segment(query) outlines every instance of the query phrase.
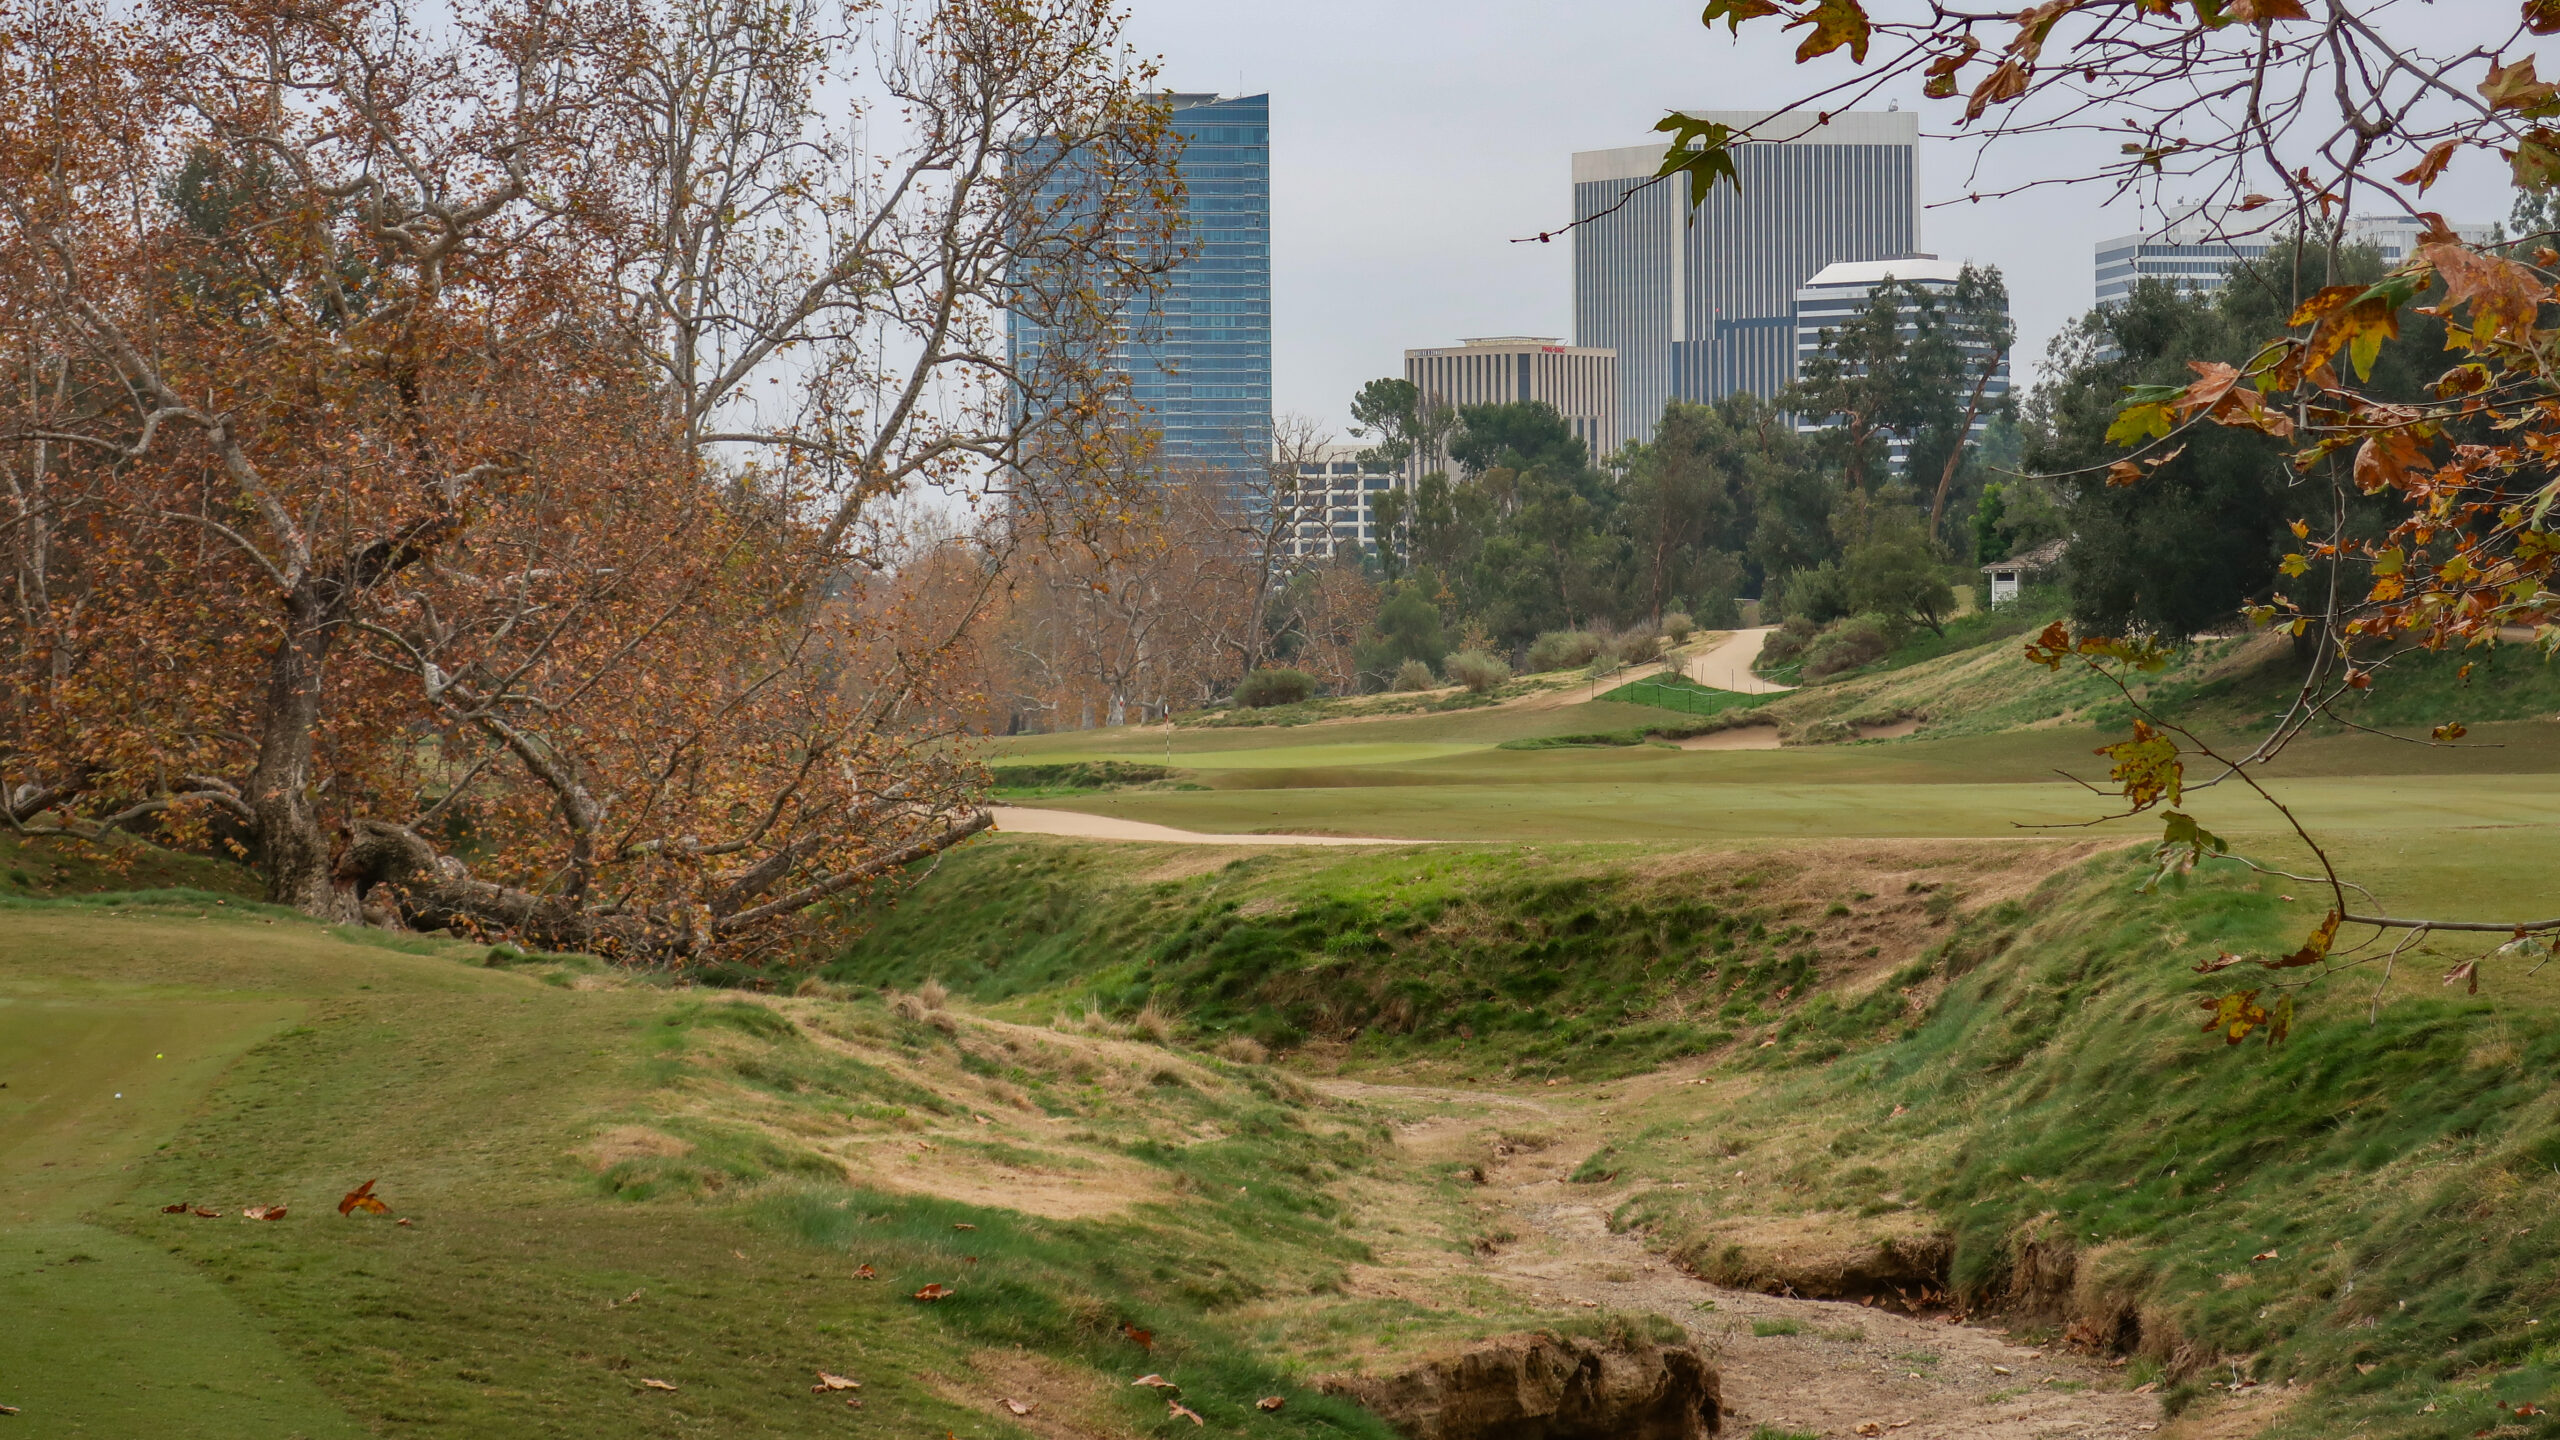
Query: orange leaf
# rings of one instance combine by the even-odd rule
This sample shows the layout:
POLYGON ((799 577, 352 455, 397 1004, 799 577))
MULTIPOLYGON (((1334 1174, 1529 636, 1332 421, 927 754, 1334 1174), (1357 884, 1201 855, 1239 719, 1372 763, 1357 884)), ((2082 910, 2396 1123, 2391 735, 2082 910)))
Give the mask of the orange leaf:
POLYGON ((2399 183, 2416 184, 2421 195, 2440 177, 2458 146, 2458 140, 2446 140, 2429 149, 2418 164, 2410 170, 2395 177, 2399 183))
POLYGON ((1149 1373, 1131 1382, 1133 1387, 1144 1387, 1179 1391, 1179 1386, 1156 1373, 1149 1373))
POLYGON ((2550 100, 2560 88, 2540 80, 2536 74, 2536 57, 2529 53, 2511 65, 2503 65, 2492 59, 2487 76, 2477 88, 2494 110, 2530 110, 2550 100))
POLYGON ((2459 981, 2467 982, 2467 993, 2477 995, 2479 987, 2476 958, 2463 961, 2447 973, 2443 981, 2444 986, 2450 986, 2459 981))
POLYGON ((193 1208, 189 1202, 179 1202, 179 1203, 162 1207, 161 1213, 168 1214, 182 1214, 187 1213, 193 1208))
POLYGON ((2108 468, 2105 482, 2111 487, 2127 487, 2139 483, 2144 474, 2142 467, 2132 459, 2114 461, 2108 468))
POLYGON ((855 1274, 856 1278, 870 1280, 878 1278, 876 1270, 868 1262, 857 1267, 855 1274))
POLYGON ((1196 1426, 1205 1427, 1205 1422, 1200 1415, 1184 1406, 1178 1401, 1168 1400, 1168 1418, 1187 1418, 1196 1426))
POLYGON ((1140 1346, 1144 1350, 1152 1351, 1153 1337, 1151 1331, 1139 1328, 1125 1321, 1119 1326, 1124 1336, 1140 1346))
POLYGON ((218 1208, 203 1206, 198 1206, 193 1208, 192 1214, 204 1218, 220 1218, 225 1212, 218 1208))
POLYGON ((2307 20, 2311 18, 2299 0, 2232 0, 2225 13, 2232 20, 2263 25, 2284 19, 2307 20))
POLYGON ((244 1219, 266 1221, 284 1219, 287 1213, 287 1206, 255 1206, 244 1209, 242 1213, 244 1219))
POLYGON ((1276 1395, 1262 1397, 1257 1403, 1257 1408, 1265 1412, 1276 1412, 1282 1409, 1285 1404, 1284 1397, 1276 1395))
POLYGON ((812 1388, 813 1393, 862 1389, 861 1382, 848 1377, 821 1370, 816 1372, 817 1382, 812 1388))
POLYGON ((956 1231, 973 1231, 978 1227, 974 1224, 962 1222, 955 1222, 952 1227, 956 1231))
POLYGON ((933 1282, 915 1292, 913 1298, 919 1301, 930 1302, 938 1301, 954 1295, 956 1291, 938 1282, 933 1282))
POLYGON ((2440 741, 2457 740, 2467 734, 2467 726, 2459 722, 2450 722, 2433 728, 2431 734, 2433 739, 2440 741))
POLYGON ((2276 960, 2259 962, 2268 968, 2274 969, 2302 967, 2317 963, 2328 955, 2342 918, 2339 912, 2332 910, 2298 950, 2276 960))
POLYGON ((2251 1258, 2252 1263, 2256 1263, 2279 1259, 2280 1255, 2278 1249, 2272 1249, 2254 1254, 2251 1258))
POLYGON ((375 1180, 369 1179, 340 1200, 337 1211, 343 1216, 359 1210, 377 1214, 388 1213, 390 1207, 373 1193, 375 1180))
POLYGON ((2448 314, 2465 304, 2470 308, 2471 332, 2480 339, 2493 339, 2502 334, 2521 341, 2532 334, 2539 306, 2552 293, 2529 268, 2511 260, 2475 251, 2457 241, 2424 244, 2417 256, 2435 269, 2447 288, 2442 311, 2448 314))

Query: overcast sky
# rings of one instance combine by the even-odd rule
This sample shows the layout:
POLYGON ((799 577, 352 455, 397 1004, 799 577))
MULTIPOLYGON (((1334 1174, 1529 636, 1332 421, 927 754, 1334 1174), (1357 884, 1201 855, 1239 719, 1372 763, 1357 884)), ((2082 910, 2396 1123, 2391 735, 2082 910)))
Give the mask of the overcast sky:
MULTIPOLYGON (((1737 41, 1698 25, 1699 0, 1259 0, 1131 0, 1133 43, 1162 59, 1168 87, 1272 95, 1275 408, 1345 427, 1349 395, 1367 378, 1402 373, 1402 350, 1492 334, 1572 335, 1570 244, 1510 244, 1570 219, 1570 153, 1646 142, 1666 109, 1755 109, 1788 103, 1812 87, 1774 29, 1737 41)), ((1921 247, 1951 259, 1995 263, 2006 273, 2020 335, 2013 368, 2026 381, 2058 328, 2093 303, 2093 242, 2141 228, 2131 203, 2105 210, 2094 187, 1923 211, 1921 247)), ((1915 91, 1900 102, 1922 112, 1921 186, 1923 205, 1963 196, 1971 147, 1929 135, 1952 125, 1954 107, 1918 101, 1915 91)), ((2503 220, 2509 203, 2502 165, 2468 157, 2426 196, 2452 220, 2503 220)), ((2512 24, 2512 5, 2481 0, 2404 0, 2402 21, 2433 25, 2463 17, 2512 24)), ((2041 142, 1997 153, 2009 178, 2085 167, 2092 159, 2041 142)))

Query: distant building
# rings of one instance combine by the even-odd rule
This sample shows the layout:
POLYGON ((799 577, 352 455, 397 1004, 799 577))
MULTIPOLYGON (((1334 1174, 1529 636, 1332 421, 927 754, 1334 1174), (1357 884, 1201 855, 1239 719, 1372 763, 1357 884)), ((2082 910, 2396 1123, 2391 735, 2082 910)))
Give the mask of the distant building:
MULTIPOLYGON (((1405 378, 1417 387, 1426 403, 1439 402, 1453 407, 1543 400, 1564 418, 1595 460, 1613 453, 1621 444, 1617 355, 1607 348, 1567 345, 1551 337, 1505 336, 1463 339, 1458 347, 1405 351, 1405 378)), ((1448 468, 1447 453, 1412 458, 1410 477, 1448 468)))
MULTIPOLYGON (((1879 287, 1891 279, 1939 296, 1953 293, 1963 266, 1931 255, 1917 255, 1888 260, 1841 262, 1824 267, 1797 290, 1795 300, 1796 370, 1822 350, 1824 332, 1836 330, 1868 306, 1879 287)), ((2011 389, 2008 359, 2004 352, 1994 364, 1991 377, 1984 385, 1981 406, 1970 430, 1977 439, 1997 402, 2011 389)), ((1979 363, 1991 352, 1988 340, 1976 334, 1957 338, 1967 362, 1966 392, 1958 402, 1970 397, 1971 376, 1979 374, 1979 363)), ((1897 436, 1890 441, 1891 464, 1898 472, 1907 460, 1908 438, 1897 436)), ((1807 433, 1831 426, 1832 417, 1798 416, 1797 429, 1807 433)), ((1916 332, 1916 313, 1906 299, 1901 308, 1905 337, 1916 332)))
POLYGON ((1754 140, 1733 150, 1740 188, 1719 185, 1693 212, 1687 177, 1633 193, 1662 165, 1662 143, 1573 155, 1575 337, 1578 345, 1616 351, 1622 440, 1649 440, 1669 399, 1708 402, 1740 389, 1772 398, 1794 378, 1796 290, 1828 264, 1911 254, 1920 244, 1916 175, 1916 112, 1692 112, 1694 116, 1757 132, 1754 140))
MULTIPOLYGON (((2224 237, 2226 231, 2255 231, 2260 223, 2235 212, 2218 212, 2190 218, 2156 231, 2099 241, 2095 251, 2096 303, 2103 308, 2123 303, 2141 279, 2159 279, 2193 291, 2217 291, 2226 283, 2232 265, 2263 257, 2280 238, 2271 232, 2224 237)), ((2397 266, 2412 252, 2425 226, 2412 217, 2354 217, 2344 223, 2346 243, 2373 246, 2386 267, 2397 266)), ((2476 244, 2489 242, 2497 228, 2492 224, 2455 223, 2455 233, 2476 244)))
POLYGON ((1336 444, 1324 446, 1296 467, 1298 516, 1287 552, 1296 557, 1328 558, 1347 553, 1354 554, 1393 543, 1393 537, 1381 535, 1376 509, 1379 496, 1402 485, 1402 479, 1393 469, 1366 464, 1361 458, 1366 446, 1336 444))
MULTIPOLYGON (((1172 270, 1163 294, 1151 305, 1133 308, 1114 360, 1129 377, 1132 418, 1161 432, 1166 459, 1199 463, 1220 471, 1257 472, 1266 464, 1273 430, 1270 260, 1269 97, 1171 93, 1157 97, 1171 106, 1170 127, 1185 140, 1178 168, 1187 195, 1179 244, 1190 246, 1190 256, 1172 270)), ((1006 317, 1009 355, 1019 369, 1041 342, 1041 327, 1020 315, 1006 317)), ((1059 167, 1041 198, 1045 204, 1067 195, 1079 178, 1073 167, 1059 167)))

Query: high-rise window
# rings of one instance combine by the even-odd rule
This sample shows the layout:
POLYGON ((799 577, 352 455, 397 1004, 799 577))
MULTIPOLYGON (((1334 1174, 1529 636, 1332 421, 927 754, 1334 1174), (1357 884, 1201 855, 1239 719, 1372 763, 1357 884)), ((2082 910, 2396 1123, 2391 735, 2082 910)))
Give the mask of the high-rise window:
MULTIPOLYGON (((1184 141, 1178 169, 1185 193, 1181 243, 1186 253, 1153 303, 1133 307, 1116 360, 1128 377, 1132 421, 1161 432, 1165 458, 1225 471, 1259 470, 1269 462, 1272 428, 1269 136, 1268 95, 1225 97, 1174 92, 1160 97, 1170 108, 1170 126, 1184 141)), ((1007 333, 1017 366, 1040 341, 1039 326, 1012 315, 1007 333)))

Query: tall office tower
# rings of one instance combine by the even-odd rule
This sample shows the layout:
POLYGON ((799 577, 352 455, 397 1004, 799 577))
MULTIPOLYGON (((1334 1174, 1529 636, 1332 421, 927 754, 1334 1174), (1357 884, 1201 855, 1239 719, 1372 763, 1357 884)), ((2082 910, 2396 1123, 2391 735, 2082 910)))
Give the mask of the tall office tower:
MULTIPOLYGON (((1918 255, 1889 260, 1842 262, 1824 267, 1799 288, 1795 299, 1797 371, 1822 349, 1824 332, 1837 330, 1870 304, 1878 288, 1890 279, 1940 297, 1954 293, 1962 266, 1930 255, 1918 255)), ((1956 397, 1959 407, 1971 398, 1973 380, 1985 358, 1994 359, 1991 374, 1982 386, 1981 403, 1969 433, 1978 440, 1994 405, 2008 393, 2011 384, 2006 353, 1994 356, 1987 339, 1978 330, 1958 333, 1956 343, 1966 363, 1964 393, 1956 397)), ((1896 435, 1889 440, 1890 464, 1898 473, 1907 460, 1908 437, 1896 435)), ((1832 417, 1798 416, 1797 429, 1809 433, 1832 425, 1832 417)), ((1911 302, 1906 297, 1897 304, 1906 330, 1913 324, 1911 302)))
MULTIPOLYGON (((1620 444, 1618 356, 1606 348, 1565 345, 1555 338, 1508 336, 1463 339, 1459 347, 1405 351, 1405 377, 1426 400, 1454 407, 1536 400, 1550 404, 1567 422, 1595 461, 1614 453, 1620 444)), ((1410 477, 1448 468, 1446 450, 1437 455, 1414 457, 1407 470, 1410 477)))
MULTIPOLYGON (((1170 93, 1157 97, 1171 107, 1170 126, 1184 140, 1178 171, 1187 195, 1180 238, 1188 256, 1172 269, 1160 297, 1132 308, 1115 361, 1129 377, 1132 419, 1162 432, 1164 457, 1221 471, 1260 471, 1268 464, 1273 426, 1270 273, 1269 105, 1267 95, 1231 97, 1194 93, 1170 93)), ((1042 341, 1040 327, 1022 315, 1008 315, 1008 345, 1015 365, 1021 366, 1042 341)), ((1061 167, 1050 188, 1062 191, 1078 182, 1072 167, 1061 167)))
MULTIPOLYGON (((2155 231, 2099 241, 2095 248, 2096 302, 2101 307, 2122 304, 2140 279, 2159 279, 2202 292, 2221 289, 2233 264, 2263 257, 2280 237, 2263 228, 2263 222, 2228 212, 2197 215, 2155 231)), ((2425 225, 2411 217, 2351 217, 2342 227, 2346 244, 2372 246, 2386 266, 2397 266, 2414 248, 2425 225)), ((2489 224, 2456 223, 2454 232, 2474 244, 2488 243, 2497 228, 2489 224)))
POLYGON ((1693 212, 1686 176, 1629 195, 1662 164, 1660 143, 1573 155, 1576 344, 1617 351, 1622 439, 1649 440, 1668 400, 1709 401, 1740 389, 1771 397, 1794 378, 1796 290, 1827 264, 1909 255, 1919 244, 1916 174, 1917 114, 1912 112, 1784 113, 1693 111, 1692 115, 1756 133, 1732 153, 1741 186, 1718 185, 1693 212))

